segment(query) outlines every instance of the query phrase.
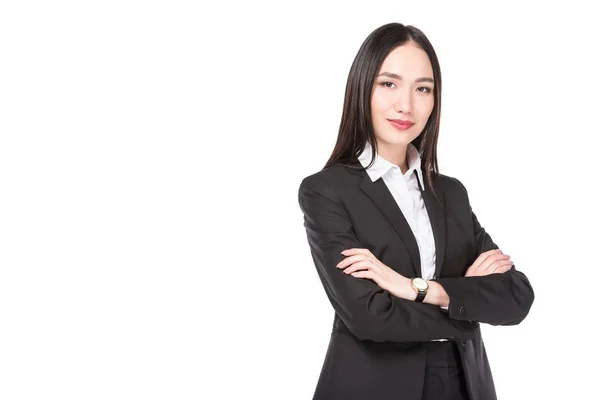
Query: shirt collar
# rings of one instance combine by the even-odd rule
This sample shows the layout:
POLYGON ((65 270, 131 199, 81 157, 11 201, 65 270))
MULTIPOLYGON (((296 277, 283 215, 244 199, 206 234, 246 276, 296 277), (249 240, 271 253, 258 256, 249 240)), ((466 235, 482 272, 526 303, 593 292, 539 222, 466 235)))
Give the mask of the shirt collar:
MULTIPOLYGON (((421 158, 418 149, 410 142, 407 147, 407 158, 408 168, 407 175, 413 174, 415 170, 423 192, 425 190, 425 186, 423 183, 423 179, 421 167, 421 158)), ((373 164, 367 171, 372 181, 374 182, 385 174, 391 169, 397 166, 377 154, 375 156, 375 160, 373 164)), ((365 146, 358 158, 363 167, 366 167, 370 162, 372 154, 372 147, 369 142, 366 142, 365 146)))

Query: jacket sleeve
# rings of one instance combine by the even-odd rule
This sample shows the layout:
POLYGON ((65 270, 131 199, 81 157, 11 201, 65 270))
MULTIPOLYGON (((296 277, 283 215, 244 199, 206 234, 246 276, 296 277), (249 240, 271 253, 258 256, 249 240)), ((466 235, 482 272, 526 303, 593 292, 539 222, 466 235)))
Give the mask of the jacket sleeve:
MULTIPOLYGON (((534 292, 528 278, 513 266, 510 270, 504 273, 497 273, 484 276, 447 278, 433 279, 444 287, 450 299, 448 310, 450 319, 476 321, 493 325, 517 325, 527 316, 534 300, 534 292)), ((499 248, 493 241, 491 237, 481 225, 471 207, 469 201, 469 207, 473 228, 477 252, 476 256, 490 250, 499 248)), ((468 202, 468 194, 466 188, 456 178, 452 178, 462 187, 468 202)))
POLYGON ((402 342, 425 341, 444 338, 460 340, 470 340, 474 335, 474 329, 469 321, 461 321, 450 319, 448 315, 437 306, 420 303, 400 298, 381 288, 373 280, 354 277, 345 273, 335 266, 346 257, 340 253, 346 248, 364 248, 359 242, 355 233, 349 216, 339 195, 316 175, 305 178, 300 185, 298 195, 299 204, 304 216, 304 224, 313 261, 326 293, 335 311, 353 334, 360 340, 369 340, 379 342, 402 342))

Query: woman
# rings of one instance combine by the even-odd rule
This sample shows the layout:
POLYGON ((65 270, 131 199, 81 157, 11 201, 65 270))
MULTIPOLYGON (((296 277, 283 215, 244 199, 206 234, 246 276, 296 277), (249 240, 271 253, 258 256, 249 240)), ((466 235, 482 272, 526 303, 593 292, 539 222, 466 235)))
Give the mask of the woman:
POLYGON ((428 399, 497 399, 479 326, 480 322, 496 325, 516 325, 527 316, 535 295, 526 276, 516 269, 509 256, 502 253, 478 221, 470 206, 467 190, 458 179, 438 173, 436 152, 441 106, 441 72, 436 55, 426 36, 415 27, 392 23, 376 29, 364 41, 350 69, 338 139, 330 159, 322 170, 303 179, 298 194, 311 253, 321 281, 335 312, 330 342, 313 399, 341 400, 428 399))

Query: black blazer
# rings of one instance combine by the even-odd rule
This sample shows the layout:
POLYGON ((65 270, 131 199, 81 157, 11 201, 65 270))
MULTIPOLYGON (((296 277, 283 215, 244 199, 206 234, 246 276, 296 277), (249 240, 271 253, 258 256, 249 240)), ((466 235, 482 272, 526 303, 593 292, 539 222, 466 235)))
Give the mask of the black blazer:
MULTIPOLYGON (((517 325, 526 317, 534 299, 534 292, 526 276, 513 266, 509 272, 479 277, 464 277, 465 271, 481 253, 498 247, 480 224, 470 206, 467 190, 457 179, 441 174, 434 186, 441 204, 434 197, 429 186, 422 193, 434 234, 436 249, 436 279, 448 293, 450 300, 448 312, 435 305, 419 303, 394 296, 369 279, 352 277, 335 266, 346 257, 339 253, 346 248, 367 248, 382 262, 407 278, 421 276, 419 251, 416 239, 402 212, 382 179, 372 182, 365 170, 354 170, 345 165, 336 164, 303 179, 299 187, 298 200, 302 211, 310 249, 320 280, 335 311, 330 342, 314 395, 317 400, 353 400, 420 399, 423 390, 426 355, 420 343, 433 339, 446 338, 458 342, 470 395, 475 400, 496 400, 494 384, 479 326, 479 322, 494 325, 517 325)), ((361 167, 357 159, 349 165, 361 167)))

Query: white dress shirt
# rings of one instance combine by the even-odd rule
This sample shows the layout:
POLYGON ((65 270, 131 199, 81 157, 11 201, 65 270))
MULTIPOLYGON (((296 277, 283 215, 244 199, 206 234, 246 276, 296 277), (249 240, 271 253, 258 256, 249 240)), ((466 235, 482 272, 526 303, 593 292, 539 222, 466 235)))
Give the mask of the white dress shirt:
MULTIPOLYGON (((419 186, 425 190, 421 168, 421 158, 417 148, 410 142, 407 147, 407 158, 408 170, 403 175, 399 167, 377 154, 374 163, 367 171, 370 178, 374 183, 377 179, 382 178, 405 217, 417 241, 420 256, 422 279, 429 280, 435 278, 436 253, 434 237, 430 221, 419 186)), ((372 146, 368 142, 358 158, 363 167, 367 167, 371 159, 372 146)))

